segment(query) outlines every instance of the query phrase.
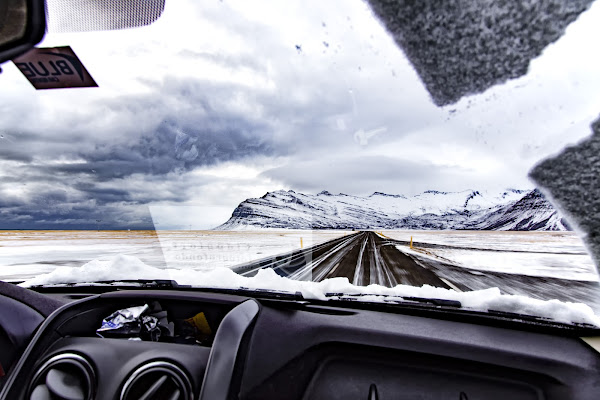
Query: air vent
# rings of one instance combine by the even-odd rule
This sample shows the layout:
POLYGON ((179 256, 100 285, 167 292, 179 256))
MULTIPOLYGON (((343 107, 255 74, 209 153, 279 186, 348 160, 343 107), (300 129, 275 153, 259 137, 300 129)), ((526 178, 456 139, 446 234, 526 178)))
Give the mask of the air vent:
POLYGON ((144 365, 133 372, 124 385, 121 394, 121 400, 136 400, 140 399, 149 400, 167 399, 172 400, 188 400, 192 399, 192 386, 190 381, 184 372, 178 367, 171 363, 163 361, 156 361, 144 365))
POLYGON ((32 400, 93 400, 95 393, 95 386, 96 382, 93 368, 85 358, 79 355, 71 353, 64 353, 52 357, 43 364, 35 373, 30 385, 28 398, 32 400))

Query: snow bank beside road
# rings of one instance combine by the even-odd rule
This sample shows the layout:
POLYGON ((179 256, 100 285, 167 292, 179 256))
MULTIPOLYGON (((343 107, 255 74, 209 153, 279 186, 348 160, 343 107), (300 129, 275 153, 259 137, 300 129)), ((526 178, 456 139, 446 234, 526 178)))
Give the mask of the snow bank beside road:
POLYGON ((78 268, 68 267, 60 267, 49 273, 40 275, 21 284, 24 287, 65 283, 77 283, 94 282, 106 280, 153 279, 167 279, 199 287, 262 289, 293 293, 300 292, 306 299, 327 300, 326 293, 365 294, 373 295, 357 300, 372 301, 385 301, 381 296, 434 298, 460 301, 464 308, 481 311, 495 310, 537 316, 564 323, 584 323, 600 326, 600 319, 588 305, 578 303, 564 302, 556 300, 544 301, 522 296, 501 294, 498 288, 467 292, 458 292, 426 285, 419 287, 401 285, 391 288, 375 285, 370 285, 365 287, 352 285, 347 278, 335 278, 317 282, 297 281, 279 276, 271 269, 260 270, 255 277, 245 277, 238 275, 228 268, 218 268, 208 271, 196 271, 189 269, 159 269, 147 265, 134 256, 119 255, 106 260, 94 260, 78 268))
POLYGON ((549 277, 558 279, 594 282, 599 281, 598 272, 581 239, 573 232, 530 232, 470 231, 383 231, 384 237, 392 238, 407 243, 413 237, 415 250, 411 250, 408 246, 399 245, 398 249, 406 253, 411 253, 421 257, 431 257, 437 260, 479 271, 488 271, 539 277, 549 277))

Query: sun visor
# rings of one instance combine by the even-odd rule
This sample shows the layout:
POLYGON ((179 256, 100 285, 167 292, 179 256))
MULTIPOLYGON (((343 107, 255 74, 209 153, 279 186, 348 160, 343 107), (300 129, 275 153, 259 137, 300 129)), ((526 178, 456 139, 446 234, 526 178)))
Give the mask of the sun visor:
POLYGON ((47 23, 49 32, 74 32, 115 30, 146 26, 154 22, 161 16, 165 6, 165 0, 46 0, 47 23))
POLYGON ((544 48, 561 37, 567 26, 589 7, 593 0, 551 0, 535 2, 487 0, 483 1, 462 0, 454 1, 419 0, 368 0, 373 10, 402 49, 416 70, 437 106, 453 104, 465 95, 480 93, 492 86, 526 74, 531 60, 541 54, 544 48))

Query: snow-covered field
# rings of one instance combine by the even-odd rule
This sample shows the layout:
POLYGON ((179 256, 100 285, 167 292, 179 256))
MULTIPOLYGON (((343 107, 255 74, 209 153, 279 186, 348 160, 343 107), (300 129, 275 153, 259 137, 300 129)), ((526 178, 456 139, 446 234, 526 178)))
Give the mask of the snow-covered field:
POLYGON ((165 262, 168 268, 192 268, 196 270, 209 270, 218 267, 229 267, 325 242, 350 233, 351 231, 332 230, 322 231, 290 230, 256 230, 254 231, 157 231, 165 262))
POLYGON ((489 271, 587 281, 598 281, 597 269, 582 242, 574 232, 543 232, 537 231, 527 232, 487 231, 383 231, 382 233, 390 238, 410 242, 411 236, 418 250, 420 242, 431 246, 423 246, 423 250, 433 256, 445 259, 454 264, 479 271, 489 271))
MULTIPOLYGON (((24 280, 53 270, 59 266, 78 267, 94 259, 103 259, 120 254, 136 256, 146 264, 158 268, 190 268, 203 271, 219 267, 228 267, 324 242, 352 232, 346 231, 261 230, 244 232, 228 231, 0 231, 0 277, 6 280, 24 280)), ((421 243, 437 246, 422 248, 429 254, 470 269, 590 281, 598 281, 597 271, 583 244, 574 232, 513 232, 491 231, 413 231, 383 231, 384 236, 408 242, 412 236, 416 248, 421 243)))
POLYGON ((0 279, 10 281, 25 280, 40 274, 49 272, 60 266, 79 267, 92 260, 97 259, 105 260, 112 256, 123 254, 137 257, 147 265, 158 268, 191 268, 195 270, 208 270, 218 267, 228 267, 323 242, 350 233, 346 231, 300 231, 290 230, 278 231, 262 230, 245 232, 217 231, 0 231, 0 279))

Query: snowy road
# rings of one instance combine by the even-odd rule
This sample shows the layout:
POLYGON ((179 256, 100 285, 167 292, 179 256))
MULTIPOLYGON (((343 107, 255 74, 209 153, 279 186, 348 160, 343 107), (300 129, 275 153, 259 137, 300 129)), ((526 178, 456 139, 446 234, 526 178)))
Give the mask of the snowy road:
MULTIPOLYGON (((302 250, 298 250, 273 258, 265 259, 234 268, 234 271, 246 276, 253 276, 260 268, 272 268, 280 275, 299 280, 318 281, 335 277, 347 277, 351 283, 363 286, 374 284, 392 287, 398 284, 417 286, 427 285, 464 291, 499 287, 504 293, 525 295, 543 299, 556 298, 560 300, 582 302, 600 307, 600 288, 598 282, 563 279, 465 268, 448 260, 435 255, 437 245, 415 246, 412 250, 407 242, 396 240, 374 232, 358 232, 302 250)), ((448 245, 438 247, 448 249, 448 245)))
POLYGON ((279 274, 293 279, 302 280, 321 281, 328 278, 339 277, 346 277, 355 284, 363 286, 375 284, 391 287, 401 284, 416 286, 427 284, 438 287, 451 288, 453 285, 437 276, 435 272, 417 263, 412 256, 398 250, 394 240, 385 238, 373 232, 360 232, 355 234, 336 239, 302 251, 296 251, 276 259, 266 260, 257 264, 249 264, 234 271, 247 276, 252 276, 261 268, 271 267, 279 274))

